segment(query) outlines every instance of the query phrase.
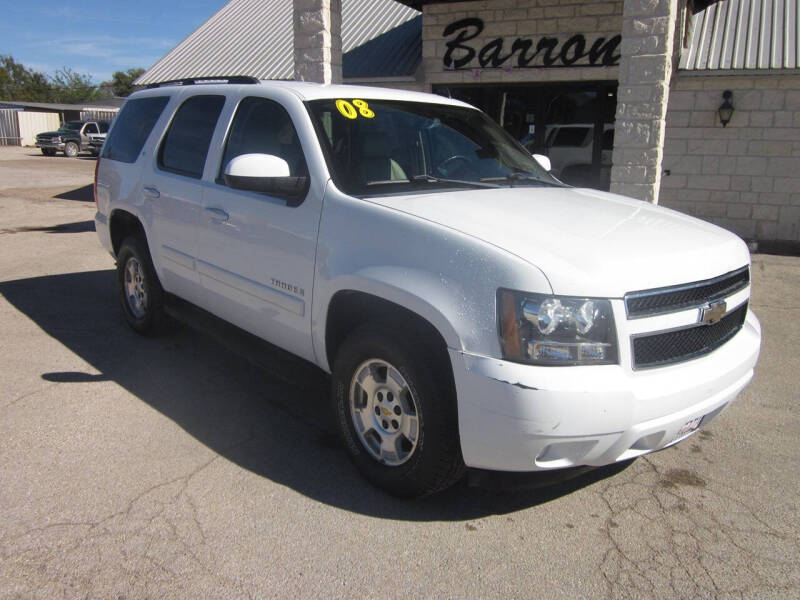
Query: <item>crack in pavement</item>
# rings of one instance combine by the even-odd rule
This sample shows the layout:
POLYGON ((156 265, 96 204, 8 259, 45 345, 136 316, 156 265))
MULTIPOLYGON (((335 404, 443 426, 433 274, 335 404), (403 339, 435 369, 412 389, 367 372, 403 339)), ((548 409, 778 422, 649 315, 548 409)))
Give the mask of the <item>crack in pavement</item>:
MULTIPOLYGON (((112 589, 121 596, 130 597, 162 596, 168 592, 179 596, 201 582, 204 588, 226 596, 232 590, 238 590, 239 595, 253 597, 246 581, 225 574, 217 564, 202 527, 196 503, 189 489, 192 480, 222 457, 216 454, 188 473, 153 485, 136 494, 119 510, 97 521, 64 521, 30 528, 20 534, 0 540, 0 595, 25 593, 44 597, 62 595, 69 590, 93 590, 88 597, 102 596, 112 589), (41 587, 30 589, 34 581, 41 587)), ((250 443, 251 436, 233 445, 230 449, 250 443)))
POLYGON ((44 387, 21 395, 13 399, 9 402, 0 407, 0 411, 4 411, 14 406, 23 400, 37 395, 47 391, 58 384, 60 382, 55 382, 44 387))
POLYGON ((776 580, 786 582, 780 589, 788 595, 800 593, 800 577, 787 557, 797 553, 798 541, 778 531, 741 500, 726 492, 722 483, 706 481, 685 469, 660 470, 650 457, 641 457, 632 468, 632 475, 624 474, 599 486, 594 492, 605 507, 608 515, 601 530, 609 542, 597 569, 605 584, 607 598, 664 598, 664 590, 671 590, 672 597, 702 597, 723 598, 742 597, 768 589, 774 593, 776 580))

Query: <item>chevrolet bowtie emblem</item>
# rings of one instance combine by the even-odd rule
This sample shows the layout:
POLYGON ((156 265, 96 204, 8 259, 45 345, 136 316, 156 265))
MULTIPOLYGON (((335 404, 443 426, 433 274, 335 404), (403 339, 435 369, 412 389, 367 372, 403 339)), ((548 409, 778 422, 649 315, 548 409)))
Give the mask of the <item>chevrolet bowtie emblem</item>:
POLYGON ((381 407, 381 409, 382 413, 386 416, 391 416, 392 413, 387 409, 385 407, 381 407))
POLYGON ((727 310, 727 306, 724 300, 708 303, 708 306, 701 308, 700 313, 700 324, 710 325, 719 322, 725 314, 727 310))

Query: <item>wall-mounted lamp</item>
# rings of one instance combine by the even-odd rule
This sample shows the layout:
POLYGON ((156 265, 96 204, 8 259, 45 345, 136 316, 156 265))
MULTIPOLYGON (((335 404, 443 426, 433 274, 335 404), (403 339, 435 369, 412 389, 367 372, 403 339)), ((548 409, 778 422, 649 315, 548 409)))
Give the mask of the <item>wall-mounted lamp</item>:
POLYGON ((731 90, 727 90, 722 93, 723 101, 718 110, 720 121, 723 127, 726 127, 730 121, 734 111, 734 107, 731 102, 732 94, 731 90))

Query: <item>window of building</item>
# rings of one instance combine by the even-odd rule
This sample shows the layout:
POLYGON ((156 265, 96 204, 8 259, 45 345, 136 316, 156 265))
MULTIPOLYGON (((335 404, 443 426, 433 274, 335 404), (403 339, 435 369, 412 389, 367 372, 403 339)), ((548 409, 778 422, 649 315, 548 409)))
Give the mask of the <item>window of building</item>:
POLYGON ((436 86, 433 91, 468 102, 480 108, 496 121, 529 152, 549 156, 553 174, 563 181, 572 185, 606 190, 610 188, 611 157, 616 106, 616 83, 609 81, 581 82, 514 84, 479 84, 436 86))

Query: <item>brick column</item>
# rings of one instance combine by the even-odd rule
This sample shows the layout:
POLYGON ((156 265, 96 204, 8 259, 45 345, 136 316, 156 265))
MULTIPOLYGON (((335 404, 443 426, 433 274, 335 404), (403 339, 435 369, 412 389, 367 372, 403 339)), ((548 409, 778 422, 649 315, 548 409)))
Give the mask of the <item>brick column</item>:
POLYGON ((676 23, 680 9, 678 0, 624 0, 621 53, 611 184, 611 191, 657 204, 661 176, 665 122, 669 93, 669 84, 673 68, 673 58, 676 23))
POLYGON ((293 0, 294 66, 294 76, 296 80, 323 83, 341 83, 342 77, 341 10, 341 0, 293 0))

